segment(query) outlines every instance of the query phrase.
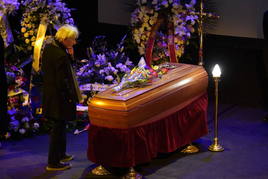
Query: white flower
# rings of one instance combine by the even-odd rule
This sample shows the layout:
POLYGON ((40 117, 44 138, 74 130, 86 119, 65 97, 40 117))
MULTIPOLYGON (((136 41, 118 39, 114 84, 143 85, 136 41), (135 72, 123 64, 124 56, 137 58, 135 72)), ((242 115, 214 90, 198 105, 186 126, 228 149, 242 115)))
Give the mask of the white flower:
POLYGON ((114 79, 113 76, 109 75, 105 77, 106 80, 111 81, 114 79))
POLYGON ((24 122, 29 122, 29 118, 27 117, 23 117, 21 121, 24 122))
POLYGON ((38 129, 40 127, 38 123, 36 121, 33 125, 34 130, 35 129, 38 129))
POLYGON ((20 129, 19 130, 20 135, 21 134, 25 134, 26 130, 22 128, 20 129))
POLYGON ((105 72, 102 68, 99 72, 99 74, 104 74, 105 72))

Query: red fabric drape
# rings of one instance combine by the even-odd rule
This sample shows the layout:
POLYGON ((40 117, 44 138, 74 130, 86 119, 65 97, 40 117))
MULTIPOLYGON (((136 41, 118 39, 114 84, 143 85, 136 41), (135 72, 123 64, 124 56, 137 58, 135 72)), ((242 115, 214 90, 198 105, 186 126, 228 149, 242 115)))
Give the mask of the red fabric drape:
POLYGON ((89 132, 88 143, 88 159, 95 163, 113 167, 129 167, 148 162, 152 160, 152 158, 156 157, 158 153, 165 153, 174 151, 178 148, 187 144, 207 134, 208 130, 207 125, 207 95, 205 94, 184 108, 173 114, 167 117, 152 123, 150 123, 140 126, 127 129, 122 129, 108 128, 91 125, 89 132))

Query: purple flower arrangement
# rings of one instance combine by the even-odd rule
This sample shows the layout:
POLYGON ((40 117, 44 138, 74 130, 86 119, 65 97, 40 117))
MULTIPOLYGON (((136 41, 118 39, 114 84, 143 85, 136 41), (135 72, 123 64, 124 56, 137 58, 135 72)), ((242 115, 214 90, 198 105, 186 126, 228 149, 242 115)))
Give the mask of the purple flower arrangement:
POLYGON ((88 49, 89 53, 89 59, 84 63, 77 67, 77 73, 79 84, 82 85, 91 83, 106 84, 115 84, 119 83, 124 74, 129 73, 134 65, 133 64, 125 53, 123 44, 125 37, 121 40, 116 49, 108 49, 107 41, 105 36, 96 36, 91 45, 88 49))

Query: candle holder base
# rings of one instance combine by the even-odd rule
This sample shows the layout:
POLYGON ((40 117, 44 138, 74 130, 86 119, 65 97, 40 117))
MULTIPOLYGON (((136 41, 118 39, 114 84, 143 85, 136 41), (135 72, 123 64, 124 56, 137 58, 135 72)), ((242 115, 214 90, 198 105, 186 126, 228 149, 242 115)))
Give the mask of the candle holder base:
POLYGON ((211 145, 208 147, 208 151, 209 150, 213 152, 220 152, 224 151, 224 148, 219 144, 215 144, 215 143, 211 145))
POLYGON ((111 173, 105 169, 102 165, 97 166, 99 167, 94 168, 91 172, 92 174, 100 176, 110 175, 111 173))
POLYGON ((143 177, 143 176, 135 171, 133 167, 131 167, 129 173, 122 177, 122 179, 142 179, 143 177))
POLYGON ((187 147, 180 152, 187 154, 191 154, 199 152, 199 148, 191 144, 187 146, 187 147))

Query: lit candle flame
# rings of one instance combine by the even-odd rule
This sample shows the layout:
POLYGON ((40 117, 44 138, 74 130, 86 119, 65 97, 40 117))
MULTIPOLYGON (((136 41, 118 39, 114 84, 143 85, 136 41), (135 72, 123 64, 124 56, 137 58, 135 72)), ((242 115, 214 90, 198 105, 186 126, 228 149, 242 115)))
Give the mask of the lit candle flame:
POLYGON ((217 63, 214 67, 212 73, 214 78, 215 77, 220 77, 221 76, 221 72, 220 68, 218 64, 217 63))

